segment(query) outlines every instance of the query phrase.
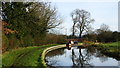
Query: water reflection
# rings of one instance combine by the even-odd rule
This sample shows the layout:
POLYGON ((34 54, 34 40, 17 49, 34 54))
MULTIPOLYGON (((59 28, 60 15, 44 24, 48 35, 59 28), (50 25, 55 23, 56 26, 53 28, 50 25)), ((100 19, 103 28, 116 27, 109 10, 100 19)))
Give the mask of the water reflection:
POLYGON ((48 53, 46 56, 45 60, 50 66, 55 65, 60 65, 55 63, 59 62, 59 60, 57 60, 57 57, 62 56, 65 52, 64 48, 60 49, 62 48, 55 50, 54 50, 48 53), (49 61, 50 60, 54 60, 55 61, 49 61), (49 57, 48 58, 48 56, 49 56, 49 57), (48 60, 48 59, 49 59, 49 60, 48 60))
POLYGON ((83 50, 80 48, 78 50, 79 54, 76 54, 75 54, 74 50, 75 50, 73 47, 72 52, 72 57, 73 67, 76 66, 81 66, 81 68, 85 67, 83 66, 87 66, 91 67, 89 66, 93 67, 92 66, 89 62, 90 58, 91 60, 90 54, 86 51, 89 51, 87 49, 83 49, 83 50), (83 51, 83 55, 82 52, 82 50, 83 51), (78 57, 76 56, 78 55, 78 57))
POLYGON ((118 61, 115 59, 111 57, 106 56, 105 54, 101 53, 101 51, 93 47, 82 48, 80 47, 72 47, 71 50, 69 50, 65 48, 59 49, 52 51, 47 54, 45 59, 47 64, 49 65, 47 66, 71 66, 71 68, 73 68, 77 66, 77 67, 84 68, 87 66, 88 67, 89 65, 89 68, 91 68, 95 66, 118 66, 118 61))

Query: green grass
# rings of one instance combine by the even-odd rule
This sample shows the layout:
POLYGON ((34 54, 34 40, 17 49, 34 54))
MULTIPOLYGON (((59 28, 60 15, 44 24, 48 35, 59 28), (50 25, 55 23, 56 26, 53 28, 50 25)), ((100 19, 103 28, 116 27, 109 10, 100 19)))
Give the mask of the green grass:
POLYGON ((120 46, 120 45, 117 44, 120 44, 120 40, 119 42, 115 42, 109 43, 104 43, 101 45, 106 46, 120 46))
MULTIPOLYGON (((104 53, 107 53, 108 55, 111 54, 117 54, 117 56, 120 56, 120 49, 119 51, 120 44, 119 46, 120 40, 119 42, 107 43, 103 43, 100 45, 102 48, 104 53)), ((119 59, 120 59, 120 58, 116 58, 119 59)), ((116 57, 116 56, 115 55, 115 57, 116 57)))
POLYGON ((41 60, 41 55, 43 51, 45 48, 57 45, 58 44, 53 44, 55 45, 49 45, 39 46, 33 47, 21 48, 14 50, 12 50, 3 54, 2 57, 2 65, 5 66, 31 66, 38 67, 36 66, 41 67, 43 68, 44 67, 41 60))

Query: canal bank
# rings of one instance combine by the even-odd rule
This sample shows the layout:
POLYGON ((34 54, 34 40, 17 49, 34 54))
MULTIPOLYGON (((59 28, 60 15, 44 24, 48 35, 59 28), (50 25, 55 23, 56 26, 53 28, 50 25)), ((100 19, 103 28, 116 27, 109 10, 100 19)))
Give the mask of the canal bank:
POLYGON ((2 67, 7 67, 5 66, 9 67, 14 66, 21 67, 19 66, 27 67, 29 66, 33 68, 39 67, 37 68, 46 68, 43 66, 42 59, 42 54, 45 49, 53 46, 57 46, 61 44, 48 44, 50 45, 36 46, 32 46, 24 48, 20 48, 9 51, 6 52, 2 54, 2 67))
POLYGON ((65 44, 63 45, 59 45, 50 47, 44 50, 42 54, 42 62, 45 68, 46 67, 47 67, 45 60, 45 55, 51 51, 54 50, 61 48, 66 47, 65 44))

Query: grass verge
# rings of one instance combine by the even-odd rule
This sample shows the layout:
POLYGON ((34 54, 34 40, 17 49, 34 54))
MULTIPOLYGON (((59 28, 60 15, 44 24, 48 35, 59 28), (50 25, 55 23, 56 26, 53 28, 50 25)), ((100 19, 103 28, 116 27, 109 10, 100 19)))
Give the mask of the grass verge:
POLYGON ((31 66, 33 68, 33 67, 37 67, 44 68, 44 64, 43 66, 41 59, 41 55, 43 51, 45 48, 57 45, 58 44, 54 44, 50 45, 38 46, 33 47, 21 48, 14 50, 8 51, 10 52, 5 52, 2 56, 2 66, 9 66, 7 67, 14 66, 31 66))
POLYGON ((101 45, 106 46, 120 46, 119 43, 120 45, 120 40, 119 42, 115 42, 109 43, 104 43, 101 45))

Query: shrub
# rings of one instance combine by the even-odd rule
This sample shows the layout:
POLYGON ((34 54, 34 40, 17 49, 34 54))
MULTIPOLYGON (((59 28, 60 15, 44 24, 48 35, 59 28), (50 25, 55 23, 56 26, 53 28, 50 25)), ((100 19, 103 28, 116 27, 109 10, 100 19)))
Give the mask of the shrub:
POLYGON ((15 49, 19 47, 20 45, 20 40, 18 39, 13 35, 9 38, 9 49, 15 49))
POLYGON ((9 47, 9 41, 7 37, 3 34, 2 35, 2 52, 5 52, 9 47))
POLYGON ((21 39, 23 40, 22 45, 23 47, 32 46, 34 45, 34 39, 31 37, 33 36, 27 35, 21 39))

